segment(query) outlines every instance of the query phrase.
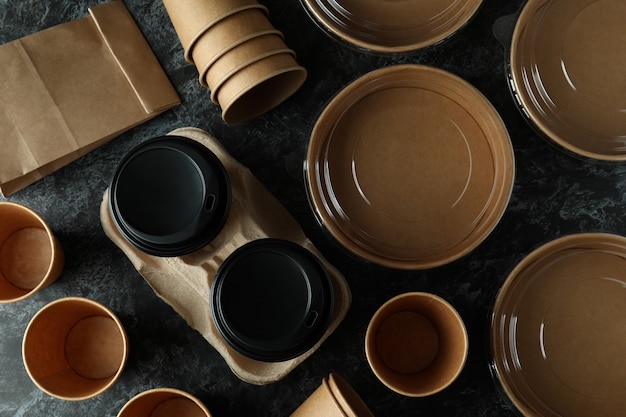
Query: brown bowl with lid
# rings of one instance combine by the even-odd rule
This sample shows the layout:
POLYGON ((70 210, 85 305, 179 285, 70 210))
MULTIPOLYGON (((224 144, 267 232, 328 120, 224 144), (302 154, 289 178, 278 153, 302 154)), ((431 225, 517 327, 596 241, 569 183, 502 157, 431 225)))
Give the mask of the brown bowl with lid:
POLYGON ((623 23, 626 18, 626 3, 620 0, 530 0, 524 7, 517 21, 511 44, 510 57, 510 75, 512 89, 519 107, 530 123, 559 148, 575 156, 605 161, 626 161, 626 76, 626 34, 623 23))
POLYGON ((373 71, 352 82, 335 96, 321 113, 311 133, 305 165, 306 184, 312 208, 324 230, 351 253, 368 262, 399 269, 424 269, 442 265, 464 256, 484 241, 498 223, 508 204, 514 181, 514 155, 507 129, 495 109, 479 91, 462 79, 446 71, 422 65, 396 65, 373 71))

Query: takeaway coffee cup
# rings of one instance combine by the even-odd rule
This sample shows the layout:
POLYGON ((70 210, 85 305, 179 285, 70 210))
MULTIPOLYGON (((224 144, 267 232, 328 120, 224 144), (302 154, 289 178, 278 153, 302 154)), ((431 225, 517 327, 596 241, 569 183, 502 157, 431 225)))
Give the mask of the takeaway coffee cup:
POLYGON ((117 415, 117 417, 211 417, 209 410, 206 407, 199 399, 188 393, 177 389, 169 388, 156 388, 140 393, 127 402, 117 415))
POLYGON ((466 329, 460 316, 448 302, 433 294, 421 292, 412 292, 399 295, 389 300, 379 308, 372 318, 368 326, 365 339, 366 355, 371 368, 380 381, 392 390, 404 395, 414 397, 422 397, 436 393, 446 388, 457 378, 465 364, 468 348, 468 339, 466 329))
POLYGON ((62 248, 52 231, 43 218, 28 207, 12 202, 0 202, 0 303, 7 303, 22 300, 54 282, 58 278, 62 271, 64 263, 64 256, 62 248))
POLYGON ((280 239, 266 238, 252 241, 238 248, 227 257, 216 272, 211 288, 211 311, 214 324, 220 335, 233 350, 251 359, 266 362, 279 362, 294 358, 312 348, 323 336, 332 318, 333 302, 333 287, 326 270, 319 259, 304 247, 290 241, 280 239))
POLYGON ((231 203, 231 187, 227 172, 218 157, 198 142, 185 137, 175 136, 165 136, 148 140, 132 149, 122 160, 116 170, 109 188, 109 208, 116 227, 125 239, 141 251, 154 256, 171 257, 184 255, 198 250, 214 239, 222 229, 229 215, 231 203))
POLYGON ((291 417, 315 417, 319 416, 330 417, 373 417, 372 413, 362 399, 350 385, 338 373, 331 373, 328 378, 324 378, 321 385, 291 414, 291 417))
POLYGON ((128 340, 123 326, 114 313, 104 306, 87 298, 69 297, 51 302, 34 315, 26 329, 23 341, 23 361, 30 378, 42 391, 60 399, 76 401, 91 398, 105 391, 115 383, 121 374, 125 365, 128 353, 128 340))

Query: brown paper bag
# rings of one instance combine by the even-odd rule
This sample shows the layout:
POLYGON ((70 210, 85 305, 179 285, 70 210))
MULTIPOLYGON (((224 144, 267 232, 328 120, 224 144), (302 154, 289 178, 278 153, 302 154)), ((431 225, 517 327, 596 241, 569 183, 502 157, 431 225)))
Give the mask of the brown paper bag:
POLYGON ((0 190, 4 195, 8 195, 40 179, 133 127, 180 103, 180 99, 132 17, 122 2, 118 0, 91 8, 89 17, 58 25, 0 46, 0 158, 0 190))
POLYGON ((135 248, 123 238, 115 226, 109 212, 108 189, 105 193, 100 209, 101 224, 106 235, 121 249, 157 295, 173 308, 219 352, 233 372, 241 379, 249 383, 259 385, 271 383, 280 380, 306 359, 311 356, 342 322, 350 307, 352 298, 349 286, 344 276, 326 260, 305 235, 299 224, 270 192, 260 183, 248 169, 233 158, 217 140, 204 131, 194 128, 181 128, 170 133, 174 135, 183 136, 200 142, 218 156, 226 168, 232 185, 233 199, 228 221, 218 236, 208 245, 196 252, 179 257, 163 258, 148 255, 135 248), (334 288, 334 302, 333 315, 328 328, 320 340, 306 352, 295 358, 281 362, 261 362, 243 356, 230 347, 219 334, 213 323, 210 306, 210 287, 219 266, 237 248, 253 240, 268 237, 287 239, 303 246, 317 256, 327 269, 334 288))

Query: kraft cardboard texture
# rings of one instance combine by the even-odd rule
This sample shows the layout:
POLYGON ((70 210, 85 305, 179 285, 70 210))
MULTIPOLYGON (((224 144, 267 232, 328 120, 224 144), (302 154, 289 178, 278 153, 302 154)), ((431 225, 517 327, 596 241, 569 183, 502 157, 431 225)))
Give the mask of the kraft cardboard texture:
POLYGON ((351 303, 351 292, 343 275, 327 261, 307 238, 299 225, 288 212, 254 176, 251 172, 232 157, 215 138, 200 129, 192 128, 176 129, 169 134, 188 137, 201 143, 218 156, 228 172, 232 187, 232 206, 228 220, 221 232, 211 243, 198 251, 184 256, 169 258, 150 256, 138 250, 125 240, 117 230, 110 215, 107 189, 100 208, 101 221, 105 234, 122 250, 158 296, 171 306, 220 353, 234 373, 242 380, 257 385, 272 383, 281 379, 316 351, 323 342, 338 326, 344 318, 351 303), (305 353, 291 360, 273 363, 257 361, 246 357, 233 350, 220 336, 212 321, 210 306, 210 287, 219 266, 234 250, 250 241, 268 237, 286 239, 301 245, 317 256, 327 269, 333 284, 335 299, 332 321, 321 340, 305 353))
POLYGON ((90 16, 55 26, 0 46, 0 158, 3 162, 0 168, 0 190, 5 196, 14 193, 73 161, 122 133, 181 103, 180 99, 141 32, 123 2, 117 0, 89 8, 90 16))

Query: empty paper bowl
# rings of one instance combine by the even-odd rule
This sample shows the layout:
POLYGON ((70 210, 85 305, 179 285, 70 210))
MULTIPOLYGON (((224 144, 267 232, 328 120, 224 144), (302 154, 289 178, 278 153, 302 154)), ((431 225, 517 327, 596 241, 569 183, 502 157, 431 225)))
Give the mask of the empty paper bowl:
POLYGON ((202 248, 217 236, 228 218, 231 204, 231 188, 227 172, 218 157, 207 148, 194 140, 177 136, 165 136, 149 140, 132 149, 122 160, 115 171, 109 190, 109 208, 116 227, 123 236, 138 249, 150 255, 169 257, 184 255, 202 248))
POLYGON ((24 299, 54 282, 61 274, 64 263, 63 249, 44 219, 30 208, 13 202, 0 202, 0 303, 16 302, 24 299))
POLYGON ((521 261, 508 276, 496 299, 490 331, 490 342, 494 373, 507 396, 524 416, 576 417, 621 416, 626 408, 626 397, 624 393, 626 371, 626 237, 600 233, 581 233, 558 238, 536 249, 521 261))
POLYGON ((527 3, 519 17, 513 36, 510 57, 510 73, 512 87, 520 108, 532 124, 562 149, 580 156, 601 160, 620 161, 626 160, 626 79, 626 33, 622 24, 626 18, 626 3, 621 0, 532 0, 527 3))
POLYGON ((327 417, 373 417, 373 414, 365 403, 352 387, 338 373, 331 373, 328 378, 324 378, 321 385, 291 414, 291 417, 316 417, 320 416, 327 417))
POLYGON ((261 239, 250 242, 234 251, 219 267, 211 287, 211 310, 214 323, 220 335, 234 350, 249 358, 266 362, 278 362, 294 358, 312 348, 323 336, 332 317, 333 305, 333 288, 328 274, 318 258, 300 245, 281 239, 261 239))
POLYGON ((125 365, 128 353, 128 340, 122 324, 112 311, 97 302, 85 298, 69 297, 54 301, 43 307, 31 320, 25 332, 23 343, 23 360, 28 374, 36 385, 44 392, 61 399, 75 401, 88 399, 100 394, 112 386, 119 378, 125 365))
POLYGON ((385 53, 413 51, 441 42, 455 33, 473 17, 481 5, 482 0, 440 0, 406 1, 352 0, 301 0, 303 6, 315 22, 328 34, 358 48, 385 53))
POLYGON ((186 392, 177 389, 169 388, 155 388, 138 394, 126 403, 116 417, 170 417, 174 416, 181 417, 211 417, 211 414, 204 404, 196 397, 186 392))
POLYGON ((374 71, 356 80, 335 96, 321 113, 311 133, 305 165, 306 183, 312 207, 323 228, 339 243, 361 259, 388 267, 403 269, 425 269, 448 263, 468 253, 479 245, 497 225, 508 204, 514 181, 514 154, 507 130, 496 110, 480 92, 459 77, 442 70, 420 65, 396 65, 374 71))
POLYGON ((372 370, 382 383, 392 390, 405 396, 422 397, 436 393, 448 387, 458 376, 464 367, 468 350, 468 336, 462 319, 453 306, 443 299, 433 294, 421 292, 412 292, 399 295, 389 300, 379 308, 372 318, 368 326, 365 339, 366 356, 372 370))

